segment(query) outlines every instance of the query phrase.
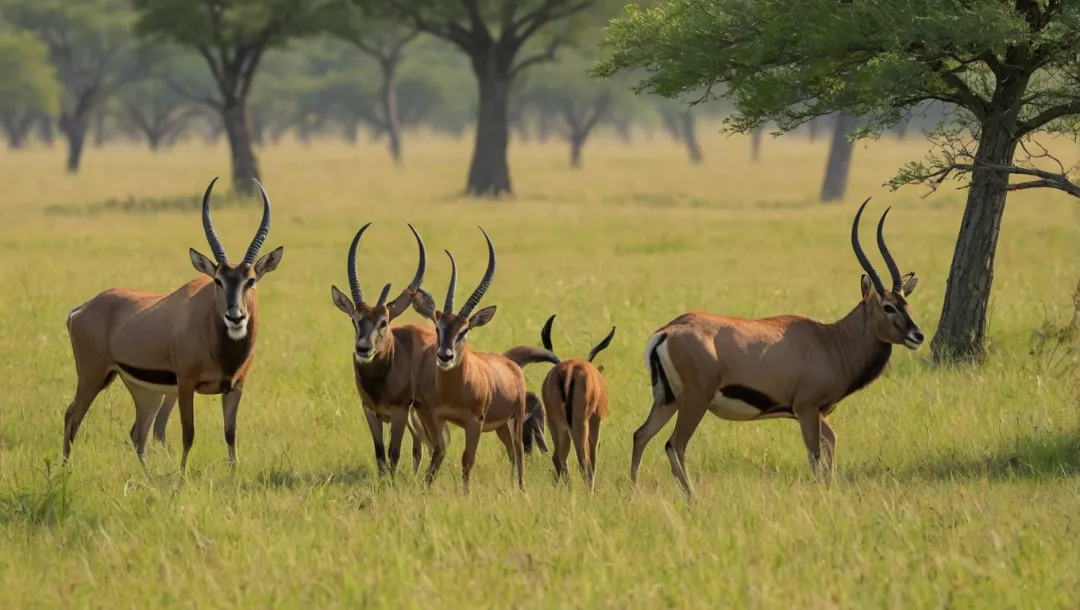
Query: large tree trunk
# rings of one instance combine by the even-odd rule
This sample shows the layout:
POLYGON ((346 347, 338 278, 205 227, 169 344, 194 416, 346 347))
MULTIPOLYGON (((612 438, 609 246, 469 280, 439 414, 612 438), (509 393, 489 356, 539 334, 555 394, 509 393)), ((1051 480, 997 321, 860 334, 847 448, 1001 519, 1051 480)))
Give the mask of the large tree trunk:
POLYGON ((764 125, 762 125, 752 131, 751 136, 751 163, 757 163, 760 159, 760 153, 762 137, 765 129, 764 125))
POLYGON ((474 59, 479 89, 479 104, 477 120, 475 145, 466 190, 468 194, 479 196, 497 196, 504 193, 512 193, 508 159, 508 107, 510 87, 509 75, 489 73, 487 57, 474 59))
POLYGON ((679 115, 681 127, 680 139, 684 142, 691 162, 695 164, 700 163, 703 158, 702 152, 696 134, 696 118, 691 108, 685 108, 679 115))
POLYGON ((382 67, 383 78, 381 96, 385 126, 388 138, 388 150, 395 164, 400 165, 402 156, 401 127, 398 107, 397 67, 398 63, 396 59, 392 61, 384 61, 382 67))
POLYGON ((820 195, 820 201, 825 203, 841 200, 845 196, 854 146, 854 143, 846 137, 856 126, 856 118, 843 114, 838 114, 836 117, 831 145, 824 179, 820 195))
MULTIPOLYGON (((1009 174, 998 170, 976 169, 972 174, 966 205, 949 273, 944 301, 937 331, 931 343, 932 355, 936 362, 968 362, 980 360, 984 354, 989 300, 993 276, 996 247, 1005 206, 1009 174)), ((1011 164, 1017 144, 1008 125, 999 119, 990 119, 980 135, 976 157, 976 167, 981 163, 1002 166, 1011 164)))
POLYGON ((221 110, 222 122, 230 149, 232 172, 232 180, 234 191, 241 196, 249 196, 254 195, 256 188, 253 180, 259 179, 259 171, 250 135, 245 100, 228 100, 221 110))
POLYGON ((84 113, 63 114, 60 121, 60 127, 68 142, 68 151, 66 165, 67 172, 73 174, 77 173, 80 167, 82 154, 84 149, 87 132, 89 131, 89 116, 84 113))

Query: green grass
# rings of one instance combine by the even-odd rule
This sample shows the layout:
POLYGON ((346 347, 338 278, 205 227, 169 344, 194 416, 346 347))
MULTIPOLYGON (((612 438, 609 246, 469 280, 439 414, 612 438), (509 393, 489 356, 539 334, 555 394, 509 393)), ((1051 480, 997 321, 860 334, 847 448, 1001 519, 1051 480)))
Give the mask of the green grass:
MULTIPOLYGON (((126 436, 135 412, 122 384, 114 384, 90 409, 66 471, 58 468, 64 411, 74 392, 75 372, 63 320, 70 309, 112 285, 171 291, 194 276, 185 248, 207 250, 196 213, 183 202, 228 168, 224 149, 193 145, 157 155, 121 146, 88 153, 83 175, 64 176, 60 150, 2 154, 0 211, 0 607, 280 607, 314 603, 319 607, 1073 607, 1080 587, 1080 388, 1075 351, 1043 337, 1065 324, 1080 265, 1078 204, 1056 193, 1011 194, 998 251, 991 324, 992 356, 982 367, 941 370, 929 366, 927 349, 897 351, 886 377, 841 404, 832 418, 838 434, 837 482, 828 489, 813 482, 796 424, 785 421, 739 424, 706 418, 686 453, 698 501, 685 503, 662 451, 670 426, 647 448, 637 491, 628 488, 631 435, 649 411, 650 392, 641 352, 649 333, 686 310, 749 316, 798 312, 831 321, 847 312, 858 299, 859 269, 846 238, 857 202, 873 194, 869 218, 893 204, 887 235, 898 262, 923 280, 909 301, 928 335, 936 325, 963 201, 952 189, 922 200, 917 188, 890 194, 880 186, 901 161, 922 156, 924 145, 881 141, 856 151, 849 201, 830 207, 813 203, 828 143, 768 140, 760 164, 749 165, 747 140, 707 136, 704 165, 691 167, 680 149, 660 140, 627 148, 608 140, 590 144, 582 171, 567 170, 562 146, 515 145, 512 164, 519 198, 505 203, 459 200, 469 142, 410 141, 404 169, 394 170, 379 148, 289 144, 263 151, 264 178, 276 210, 267 248, 286 246, 282 266, 260 284, 261 342, 239 415, 237 474, 229 474, 218 399, 197 397, 195 441, 187 481, 179 481, 179 424, 172 421, 169 446, 150 449, 154 481, 145 478, 126 436), (411 278, 416 253, 405 223, 413 221, 429 245, 431 264, 426 287, 440 299, 450 270, 441 250, 450 247, 460 263, 460 293, 472 290, 484 267, 483 223, 499 251, 499 271, 485 303, 500 306, 493 323, 471 335, 473 348, 499 351, 521 343, 538 344, 540 326, 550 313, 560 314, 553 336, 557 354, 580 357, 615 324, 614 344, 601 355, 612 401, 599 452, 596 493, 587 494, 576 468, 570 489, 552 487, 550 460, 535 453, 527 465, 525 493, 515 488, 501 443, 484 435, 468 498, 459 492, 460 431, 455 429, 449 459, 432 490, 408 472, 392 485, 375 479, 373 452, 350 372, 351 326, 330 300, 330 283, 345 287, 345 252, 356 227, 374 220, 360 248, 361 279, 368 291, 411 278)), ((214 218, 229 252, 242 252, 257 224, 258 208, 223 205, 214 218)), ((530 388, 538 388, 547 365, 527 369, 530 388)))

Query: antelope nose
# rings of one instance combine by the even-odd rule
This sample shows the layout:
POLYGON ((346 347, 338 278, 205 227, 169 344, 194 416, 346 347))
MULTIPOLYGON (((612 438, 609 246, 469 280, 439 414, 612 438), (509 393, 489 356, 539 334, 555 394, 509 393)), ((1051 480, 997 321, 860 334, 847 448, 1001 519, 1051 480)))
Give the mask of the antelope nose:
POLYGON ((235 324, 239 324, 243 322, 245 317, 238 309, 232 308, 225 312, 225 317, 228 322, 235 324))
POLYGON ((917 343, 921 344, 924 340, 924 335, 920 329, 914 329, 909 335, 912 340, 917 343))
POLYGON ((453 358, 453 349, 443 348, 438 351, 438 356, 440 360, 444 362, 450 362, 453 358))
POLYGON ((366 354, 370 349, 370 344, 365 341, 357 341, 355 345, 355 349, 358 354, 366 354))

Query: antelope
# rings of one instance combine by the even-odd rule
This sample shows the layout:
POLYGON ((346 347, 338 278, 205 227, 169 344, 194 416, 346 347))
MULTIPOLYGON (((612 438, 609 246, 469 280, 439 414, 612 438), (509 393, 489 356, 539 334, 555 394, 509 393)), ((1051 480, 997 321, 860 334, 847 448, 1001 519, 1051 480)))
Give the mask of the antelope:
POLYGON ((263 186, 256 181, 262 194, 263 208, 262 221, 242 260, 231 264, 212 224, 209 205, 215 178, 205 191, 202 206, 203 229, 215 261, 189 248, 190 263, 202 274, 168 295, 127 288, 116 288, 105 291, 70 311, 66 319, 73 350, 77 377, 76 395, 66 411, 63 453, 65 465, 80 425, 97 395, 119 376, 134 400, 137 418, 129 436, 145 472, 150 475, 145 451, 149 428, 167 396, 175 398, 179 404, 183 435, 181 474, 185 474, 188 455, 194 439, 194 394, 221 395, 230 468, 236 469, 235 440, 237 411, 252 362, 258 331, 257 283, 280 264, 283 246, 256 260, 270 229, 271 205, 263 186))
POLYGON ((686 471, 685 448, 706 411, 729 421, 757 421, 779 418, 798 420, 814 478, 827 483, 831 478, 837 437, 827 418, 839 401, 875 381, 887 366, 895 344, 915 350, 923 343, 924 335, 914 320, 906 299, 919 283, 913 272, 903 277, 882 236, 888 209, 884 210, 877 227, 877 243, 893 283, 887 290, 859 243, 858 226, 868 198, 856 213, 851 230, 851 243, 856 257, 865 274, 861 276, 861 300, 844 318, 832 323, 823 323, 803 316, 785 315, 755 320, 695 312, 683 314, 650 335, 643 355, 652 380, 653 404, 645 422, 634 434, 630 481, 635 484, 644 447, 675 414, 679 414, 672 434, 665 446, 673 474, 688 497, 693 495, 686 471))
MULTIPOLYGON (((468 492, 470 474, 481 433, 494 431, 505 446, 510 461, 516 468, 518 487, 524 489, 523 425, 526 415, 526 390, 522 367, 529 363, 542 362, 559 363, 558 358, 549 351, 531 346, 518 346, 501 354, 472 351, 467 342, 469 332, 490 323, 496 311, 494 304, 472 313, 490 286, 496 269, 496 257, 494 247, 486 232, 481 228, 488 245, 488 266, 480 283, 459 311, 454 314, 454 301, 457 279, 456 263, 452 254, 446 251, 451 263, 451 277, 443 309, 438 311, 430 294, 421 289, 413 302, 415 310, 435 324, 436 344, 426 352, 422 370, 429 372, 420 391, 422 407, 419 412, 429 430, 435 430, 446 420, 465 430, 465 448, 461 458, 463 491, 468 492)), ((435 447, 427 473, 428 484, 435 479, 445 455, 445 440, 434 434, 435 447)))
POLYGON ((435 332, 429 328, 412 325, 391 326, 391 322, 409 307, 424 278, 427 262, 424 244, 419 234, 412 225, 408 225, 416 240, 419 250, 419 262, 413 279, 397 298, 386 304, 391 285, 385 286, 374 306, 365 303, 358 276, 356 256, 359 241, 371 223, 367 223, 355 234, 348 253, 347 268, 352 300, 335 286, 331 286, 332 299, 337 308, 350 317, 355 333, 352 361, 355 381, 372 436, 379 473, 388 472, 393 478, 399 459, 404 430, 408 429, 411 435, 414 472, 418 472, 423 453, 420 433, 411 418, 414 393, 414 370, 424 350, 435 344, 435 332), (383 439, 383 425, 389 421, 391 433, 388 470, 383 439))
MULTIPOLYGON (((601 421, 607 415, 608 401, 602 370, 592 364, 596 356, 610 345, 615 333, 614 326, 606 337, 590 351, 587 360, 563 360, 549 371, 542 385, 543 403, 553 408, 547 420, 555 448, 553 458, 556 479, 568 480, 567 460, 572 439, 580 467, 588 486, 592 489, 601 421)), ((543 326, 541 333, 542 342, 546 350, 553 351, 551 339, 551 327, 556 316, 552 315, 543 326)))

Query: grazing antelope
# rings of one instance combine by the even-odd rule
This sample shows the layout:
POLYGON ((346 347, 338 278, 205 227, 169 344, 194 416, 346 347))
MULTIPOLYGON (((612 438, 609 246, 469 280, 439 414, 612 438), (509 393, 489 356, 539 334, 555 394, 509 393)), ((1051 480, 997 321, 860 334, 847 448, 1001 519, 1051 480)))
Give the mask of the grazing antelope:
POLYGON ((379 474, 387 472, 386 454, 383 441, 383 423, 390 422, 389 474, 393 477, 399 460, 403 434, 407 428, 411 434, 414 472, 418 472, 423 453, 420 432, 410 417, 414 400, 414 369, 423 351, 435 343, 435 332, 429 328, 412 325, 391 326, 391 322, 409 307, 424 278, 427 264, 426 252, 422 239, 412 225, 408 225, 418 243, 419 263, 412 281, 400 295, 387 305, 386 301, 392 285, 386 284, 374 306, 364 302, 357 270, 356 254, 360 239, 371 223, 367 223, 357 232, 349 249, 347 267, 352 300, 333 285, 331 291, 334 304, 351 319, 356 333, 352 358, 355 381, 373 439, 379 474))
POLYGON ((548 454, 548 448, 544 438, 544 424, 545 418, 544 407, 538 396, 531 391, 526 393, 526 414, 523 426, 523 437, 524 453, 531 456, 534 444, 542 454, 548 454))
POLYGON ((82 420, 97 395, 119 375, 135 402, 136 420, 130 435, 138 457, 148 475, 146 445, 149 429, 165 398, 175 396, 179 404, 183 433, 181 473, 185 473, 187 459, 194 437, 194 393, 222 395, 225 440, 228 446, 230 465, 235 469, 235 436, 237 411, 253 357, 258 328, 257 282, 278 267, 283 254, 283 246, 255 261, 270 228, 271 208, 267 194, 257 180, 263 199, 262 221, 241 263, 231 264, 212 224, 209 206, 214 179, 205 192, 202 207, 203 228, 215 261, 190 248, 189 255, 194 268, 203 274, 168 295, 127 288, 111 288, 72 310, 66 319, 73 350, 78 380, 75 396, 65 414, 64 458, 65 464, 82 420))
POLYGON ((756 421, 778 418, 798 420, 814 476, 830 480, 837 438, 827 418, 840 400, 872 383, 886 368, 895 344, 915 350, 923 343, 924 335, 912 318, 906 299, 919 283, 913 273, 902 276, 884 241, 883 228, 888 209, 882 215, 877 227, 877 243, 893 283, 888 290, 867 258, 858 239, 858 226, 868 198, 855 214, 850 239, 856 257, 865 273, 861 278, 861 301, 841 320, 825 324, 803 316, 788 315, 757 319, 734 318, 704 313, 686 313, 656 331, 647 342, 644 357, 650 374, 654 399, 649 417, 634 435, 630 480, 635 483, 644 447, 678 410, 674 431, 665 446, 673 474, 689 497, 692 493, 683 456, 688 443, 706 411, 730 421, 756 421))
MULTIPOLYGON (((445 303, 441 311, 437 310, 432 295, 420 289, 413 307, 436 325, 436 345, 426 352, 423 368, 429 375, 422 384, 420 414, 429 430, 435 430, 446 420, 465 429, 465 446, 462 458, 462 479, 464 491, 468 492, 469 478, 481 432, 495 431, 516 468, 519 488, 524 488, 523 424, 526 416, 526 390, 522 367, 533 362, 559 363, 558 357, 548 351, 531 346, 518 346, 501 354, 472 351, 467 342, 468 332, 490 322, 497 309, 493 305, 472 313, 490 286, 496 267, 496 255, 490 237, 481 229, 487 242, 489 258, 487 269, 479 285, 457 313, 453 312, 457 277, 456 262, 448 250, 452 271, 445 303)), ((427 473, 428 483, 434 481, 445 455, 444 438, 433 434, 435 445, 427 473)))
MULTIPOLYGON (((556 478, 568 479, 567 459, 572 439, 577 455, 578 461, 588 485, 592 489, 601 421, 607 414, 608 401, 605 382, 600 369, 592 364, 597 354, 608 347, 615 334, 614 326, 607 336, 589 352, 587 360, 563 360, 549 371, 542 385, 543 402, 553 409, 547 420, 555 448, 553 458, 556 478)), ((543 326, 541 333, 542 343, 547 351, 553 351, 550 335, 552 324, 556 316, 552 315, 543 326)))

